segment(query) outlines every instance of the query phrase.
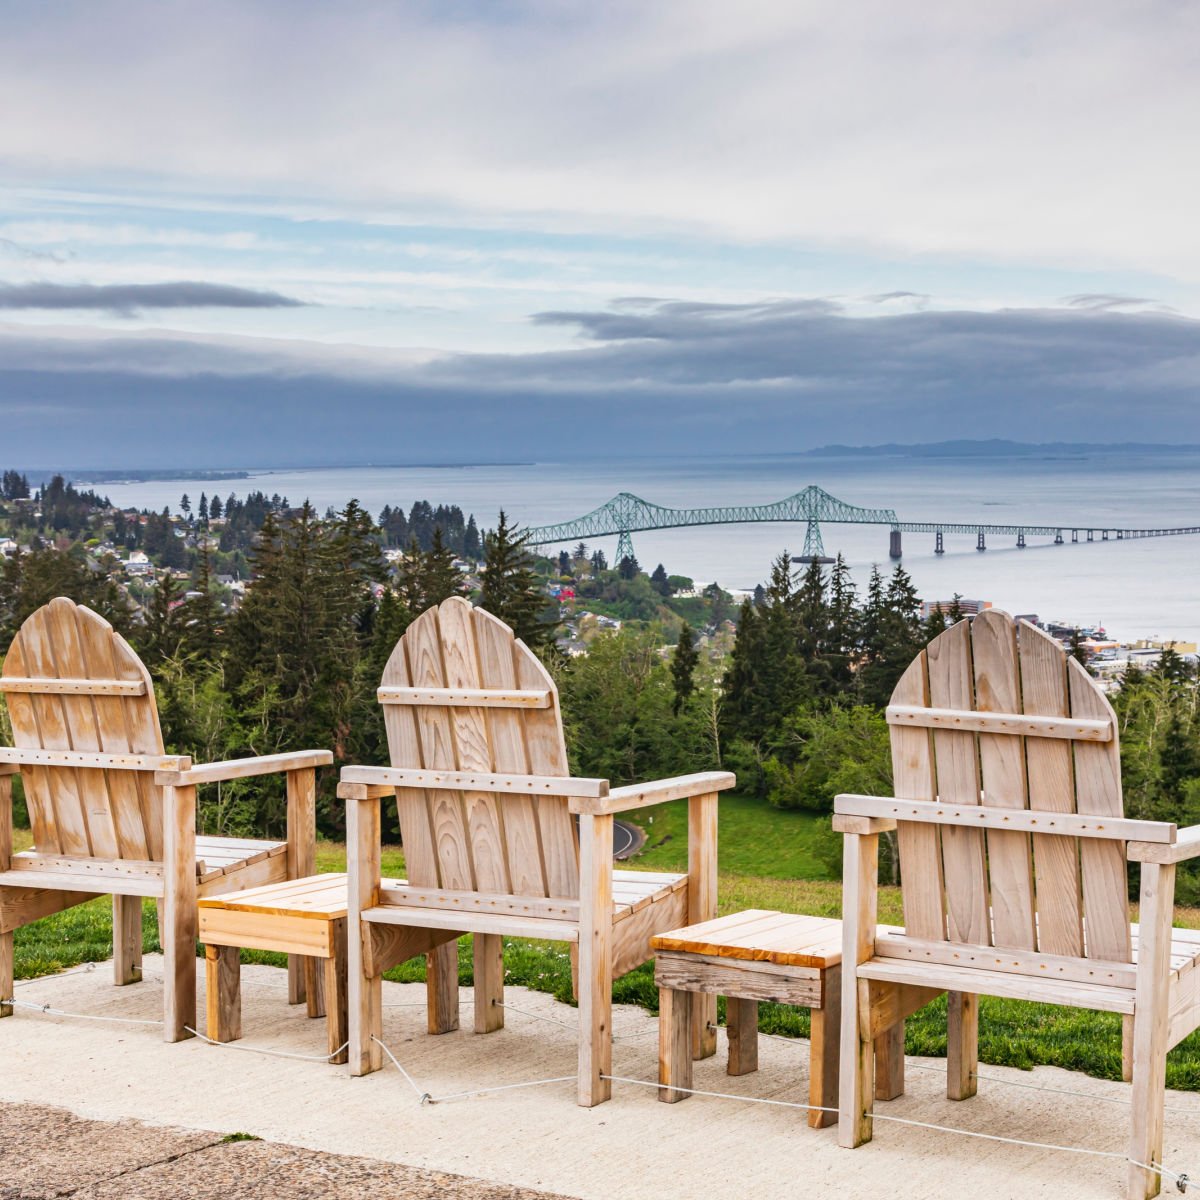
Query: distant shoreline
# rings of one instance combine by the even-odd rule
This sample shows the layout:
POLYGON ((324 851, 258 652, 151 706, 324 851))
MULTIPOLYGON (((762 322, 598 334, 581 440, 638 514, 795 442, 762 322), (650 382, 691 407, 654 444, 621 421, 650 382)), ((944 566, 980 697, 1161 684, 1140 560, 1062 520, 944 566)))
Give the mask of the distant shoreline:
POLYGON ((1200 445, 1159 443, 1075 443, 1063 442, 1029 443, 1000 439, 958 440, 911 444, 891 443, 857 446, 833 444, 797 453, 797 457, 814 458, 839 457, 956 458, 1001 458, 1005 457, 1063 459, 1078 459, 1094 454, 1138 453, 1143 454, 1200 453, 1200 445))

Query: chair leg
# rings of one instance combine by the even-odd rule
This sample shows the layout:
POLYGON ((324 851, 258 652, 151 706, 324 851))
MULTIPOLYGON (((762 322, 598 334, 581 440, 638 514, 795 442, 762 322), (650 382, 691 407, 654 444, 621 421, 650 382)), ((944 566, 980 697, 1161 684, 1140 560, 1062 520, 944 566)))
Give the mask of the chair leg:
POLYGON ((114 982, 117 987, 141 982, 143 946, 142 929, 142 898, 135 896, 114 895, 112 899, 113 905, 113 945, 114 982))
POLYGON ((875 1084, 874 1095, 877 1100, 891 1101, 904 1094, 904 1040, 905 1026, 903 1020, 874 1039, 875 1069, 875 1084))
POLYGON ((356 921, 347 928, 347 960, 348 1058, 352 1076, 360 1076, 380 1070, 383 1064, 383 1052, 378 1039, 382 1039, 382 974, 371 974, 371 960, 362 952, 362 940, 372 937, 372 926, 356 921))
POLYGON ((196 1026, 196 945, 198 918, 195 861, 195 786, 174 787, 166 785, 163 789, 165 895, 161 911, 162 924, 161 937, 164 962, 164 1039, 170 1043, 192 1037, 188 1029, 196 1026))
POLYGON ((870 983, 857 977, 857 966, 873 954, 877 916, 878 835, 845 833, 843 852, 843 948, 841 968, 841 998, 838 1143, 851 1149, 871 1139, 875 1060, 873 1042, 869 1033, 870 983))
POLYGON ((758 1001, 727 996, 726 1009, 728 1052, 727 1073, 733 1077, 755 1072, 758 1068, 758 1001))
POLYGON ((1176 865, 1142 864, 1138 955, 1133 1033, 1133 1067, 1129 1179, 1128 1190, 1129 1200, 1145 1200, 1160 1193, 1161 1175, 1148 1168, 1162 1164, 1162 1154, 1166 1056, 1168 1047, 1169 985, 1171 927, 1176 865))
POLYGON ((504 1026, 504 983, 503 944, 501 936, 496 934, 474 934, 473 939, 474 1027, 476 1033, 490 1033, 504 1026))
POLYGON ((10 931, 5 933, 0 933, 0 1018, 11 1016, 13 1012, 12 1005, 4 1002, 13 999, 14 973, 14 933, 10 931))
POLYGON ((236 947, 209 945, 205 946, 206 988, 206 1031, 209 1038, 220 1043, 238 1040, 241 1036, 240 950, 236 947))
POLYGON ((975 994, 949 992, 948 1000, 947 1097, 953 1100, 963 1100, 975 1096, 977 1089, 978 1041, 978 998, 975 994))
POLYGON ((1129 1014, 1122 1014, 1122 1080, 1127 1083, 1133 1082, 1133 1052, 1134 1018, 1129 1014))
POLYGON ((333 955, 321 963, 323 978, 323 993, 326 1015, 330 1061, 335 1064, 344 1064, 349 1060, 347 1044, 349 1038, 347 996, 347 935, 345 919, 336 919, 332 924, 333 955))
POLYGON ((451 939, 427 953, 427 1029, 430 1034, 443 1034, 459 1029, 458 958, 458 941, 451 939))
POLYGON ((579 1038, 577 1103, 585 1107, 592 1107, 611 1098, 612 1028, 611 1024, 613 967, 612 882, 613 822, 612 815, 595 816, 584 814, 579 817, 580 837, 580 907, 578 984, 579 1038))
POLYGON ((692 1013, 691 994, 660 986, 659 993, 659 1080, 658 1099, 665 1103, 675 1103, 688 1098, 690 1093, 679 1088, 691 1089, 693 1080, 690 1022, 692 1013))

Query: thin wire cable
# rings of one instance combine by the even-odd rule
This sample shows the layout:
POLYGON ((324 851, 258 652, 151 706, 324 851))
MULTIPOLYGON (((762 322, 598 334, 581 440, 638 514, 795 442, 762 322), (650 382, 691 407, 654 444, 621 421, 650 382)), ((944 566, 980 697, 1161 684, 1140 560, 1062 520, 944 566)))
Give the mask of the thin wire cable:
MULTIPOLYGON (((1120 1160, 1164 1176, 1169 1176, 1181 1191, 1189 1189, 1190 1179, 1186 1173, 1178 1174, 1165 1167, 1141 1163, 1120 1152, 1099 1150, 1039 1142, 945 1126, 939 1124, 885 1114, 872 1113, 872 1119, 1018 1146, 1120 1160)), ((810 1111, 838 1113, 838 1109, 822 1106, 728 1093, 723 1093, 670 1085, 673 1090, 695 1095, 810 1111)), ((601 1079, 657 1089, 663 1086, 656 1081, 602 1074, 601 1079)))
POLYGON ((430 1093, 423 1091, 413 1078, 398 1060, 387 1045, 372 1033, 371 1040, 380 1046, 389 1059, 417 1094, 422 1106, 433 1101, 430 1093))
POLYGON ((333 1051, 325 1055, 310 1055, 242 1044, 238 1042, 222 1042, 208 1037, 190 1026, 184 1025, 187 1031, 208 1045, 251 1053, 257 1053, 276 1057, 309 1061, 329 1062, 349 1046, 349 1040, 333 1051))
POLYGON ((13 998, 0 1000, 0 1004, 8 1005, 33 1011, 41 1014, 72 1019, 104 1022, 131 1025, 163 1025, 162 1020, 128 1018, 71 1012, 53 1007, 49 1004, 40 1004, 13 998))
POLYGON ((481 1095, 539 1086, 552 1083, 573 1082, 577 1077, 573 1075, 482 1088, 438 1097, 430 1097, 428 1103, 437 1104, 456 1101, 481 1095))
POLYGON ((63 971, 19 981, 13 984, 14 988, 28 986, 50 980, 59 979, 72 975, 94 971, 98 965, 94 961, 63 971))

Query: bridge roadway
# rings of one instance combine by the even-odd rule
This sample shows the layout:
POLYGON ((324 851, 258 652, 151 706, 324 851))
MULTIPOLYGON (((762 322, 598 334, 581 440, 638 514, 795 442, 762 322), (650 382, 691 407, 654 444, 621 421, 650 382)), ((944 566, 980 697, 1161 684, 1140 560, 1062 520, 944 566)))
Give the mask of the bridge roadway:
POLYGON ((1075 544, 1083 532, 1086 542, 1144 538, 1200 533, 1200 525, 1181 527, 1123 528, 1100 523, 1066 522, 1051 524, 992 523, 899 520, 894 510, 851 506, 813 484, 792 496, 771 504, 675 509, 655 505, 629 493, 622 493, 588 514, 566 522, 526 529, 529 546, 538 548, 614 535, 619 537, 615 562, 633 554, 631 533, 651 530, 720 524, 768 522, 805 522, 806 532, 802 561, 824 556, 821 523, 885 525, 890 529, 889 556, 901 558, 903 532, 934 532, 936 553, 944 553, 944 534, 975 534, 977 550, 986 550, 986 535, 1016 535, 1018 548, 1025 548, 1027 535, 1053 537, 1055 544, 1064 544, 1066 532, 1075 544))

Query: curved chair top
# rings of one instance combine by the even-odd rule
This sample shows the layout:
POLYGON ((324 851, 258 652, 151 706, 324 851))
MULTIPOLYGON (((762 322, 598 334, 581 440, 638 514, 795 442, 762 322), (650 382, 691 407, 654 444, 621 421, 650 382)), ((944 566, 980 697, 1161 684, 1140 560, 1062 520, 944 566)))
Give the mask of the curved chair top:
MULTIPOLYGON (((151 675, 126 641, 98 614, 61 596, 29 615, 9 646, 1 676, 16 748, 115 754, 162 755, 163 747, 151 675)), ((75 767, 22 766, 22 778, 36 848, 40 853, 117 859, 162 860, 161 794, 149 772, 81 766, 75 767)))
MULTIPOLYGON (((891 731, 895 796, 943 803, 1120 817, 1123 811, 1116 719, 1110 704, 1086 670, 1046 633, 997 610, 987 610, 944 631, 919 654, 896 685, 887 713, 891 731)), ((900 823, 899 836, 906 928, 915 937, 1129 962, 1128 885, 1123 842, 964 828, 900 823)))
MULTIPOLYGON (((557 689, 546 668, 502 620, 454 596, 418 617, 399 641, 386 666, 380 688, 392 766, 560 778, 569 774, 557 689)), ((564 797, 406 789, 396 795, 409 881, 421 886, 492 893, 577 898, 579 893, 577 833, 564 797)))

